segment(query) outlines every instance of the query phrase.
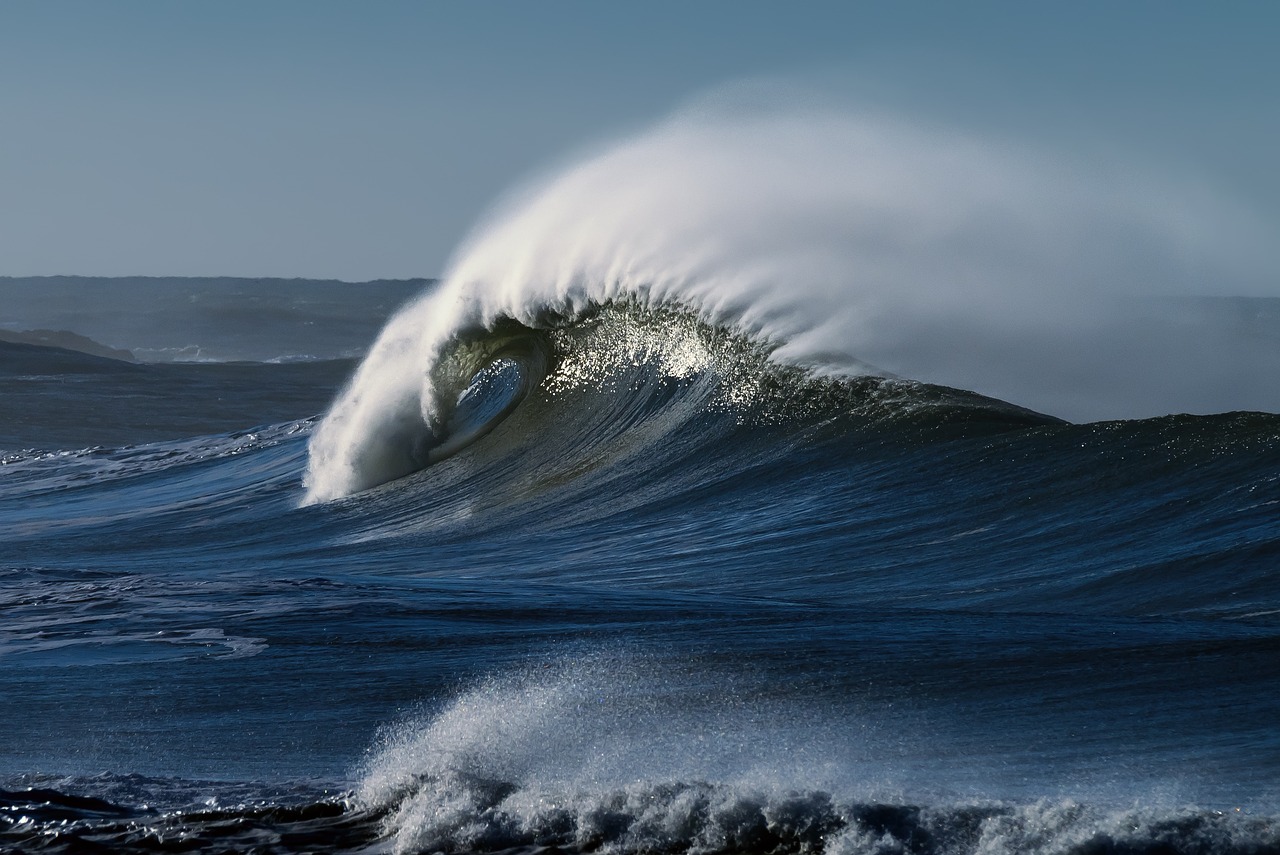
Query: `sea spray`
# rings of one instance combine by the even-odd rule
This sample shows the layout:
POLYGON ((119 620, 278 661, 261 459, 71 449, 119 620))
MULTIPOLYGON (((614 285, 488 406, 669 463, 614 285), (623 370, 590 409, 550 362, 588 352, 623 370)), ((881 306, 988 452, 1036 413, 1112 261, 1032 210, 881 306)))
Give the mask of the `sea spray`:
POLYGON ((616 649, 554 659, 483 679, 432 715, 408 719, 389 729, 365 765, 351 805, 361 815, 378 818, 380 833, 396 852, 504 852, 550 846, 572 852, 819 853, 850 855, 891 852, 951 855, 990 853, 1129 851, 1260 852, 1280 847, 1280 833, 1272 817, 1172 805, 1158 795, 1127 802, 1057 796, 1022 802, 938 793, 921 805, 892 787, 896 741, 906 741, 913 725, 903 709, 851 715, 821 703, 783 702, 744 673, 734 678, 687 663, 676 666, 616 649))
MULTIPOLYGON (((869 365, 907 377, 969 388, 1034 407, 1081 383, 1116 387, 1092 398, 1122 406, 1150 383, 1147 362, 1138 376, 1126 375, 1122 364, 1145 346, 1131 324, 1115 324, 1125 308, 1153 294, 1191 293, 1204 287, 1206 272, 1230 269, 1212 244, 1219 212, 1129 174, 1124 182, 1024 146, 886 116, 829 109, 687 110, 636 137, 606 148, 516 193, 483 222, 458 251, 441 284, 395 317, 313 436, 306 502, 338 498, 422 468, 455 390, 440 390, 433 367, 453 344, 505 318, 534 327, 566 322, 592 307, 618 300, 686 309, 705 322, 770 344, 773 359, 820 374, 857 372, 869 365)), ((1175 374, 1181 365, 1166 365, 1164 340, 1154 361, 1175 374)))

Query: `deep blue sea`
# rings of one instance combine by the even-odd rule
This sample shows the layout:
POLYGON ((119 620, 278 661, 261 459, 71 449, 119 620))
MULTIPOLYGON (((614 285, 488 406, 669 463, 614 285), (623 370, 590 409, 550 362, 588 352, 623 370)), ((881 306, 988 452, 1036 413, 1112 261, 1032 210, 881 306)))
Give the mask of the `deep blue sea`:
MULTIPOLYGON (((929 853, 1280 853, 1280 414, 1244 411, 1093 420, 879 371, 814 371, 779 357, 776 341, 677 301, 642 295, 541 304, 523 314, 450 316, 447 288, 430 283, 49 279, 0 282, 0 329, 69 330, 135 354, 135 362, 27 341, 0 346, 0 852, 288 852, 929 853)), ((1280 348, 1273 302, 1255 301, 1226 314, 1255 313, 1253 346, 1280 348)))

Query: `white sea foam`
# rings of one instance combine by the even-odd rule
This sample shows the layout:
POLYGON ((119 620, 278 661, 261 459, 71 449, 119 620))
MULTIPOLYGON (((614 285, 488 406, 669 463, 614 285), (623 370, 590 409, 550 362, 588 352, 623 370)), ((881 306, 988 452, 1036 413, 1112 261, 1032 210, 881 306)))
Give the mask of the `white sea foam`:
POLYGON ((407 721, 391 730, 366 765, 355 798, 363 808, 389 808, 385 825, 398 851, 498 849, 556 835, 583 846, 606 839, 622 850, 642 849, 704 837, 708 848, 735 825, 752 824, 766 804, 775 812, 789 800, 814 802, 814 811, 830 801, 826 795, 788 796, 790 790, 831 784, 830 776, 855 767, 868 778, 860 790, 869 793, 874 786, 875 765, 856 766, 860 741, 848 734, 838 752, 828 739, 819 746, 809 731, 815 727, 832 728, 801 705, 761 701, 704 675, 666 671, 653 662, 621 655, 597 655, 556 661, 484 681, 433 715, 407 721))
POLYGON ((409 720, 390 730, 363 768, 354 806, 382 816, 382 831, 397 852, 507 851, 537 846, 620 853, 657 851, 882 853, 908 851, 955 855, 1155 848, 1176 841, 1195 851, 1255 851, 1280 844, 1274 816, 1181 807, 1177 802, 1087 787, 1088 799, 1066 794, 1010 801, 993 789, 994 770, 962 769, 940 739, 923 740, 903 710, 834 715, 831 710, 767 695, 752 680, 689 669, 673 672, 652 661, 602 654, 552 662, 482 682, 433 715, 409 720), (945 789, 967 775, 966 795, 945 789), (869 723, 883 715, 883 729, 869 723))
POLYGON ((306 501, 328 501, 397 477, 422 466, 421 435, 440 415, 430 368, 457 332, 508 317, 536 325, 547 309, 568 313, 616 297, 687 308, 703 319, 772 342, 775 359, 821 372, 845 372, 860 361, 903 376, 968 388, 1070 418, 1143 416, 1180 409, 1247 407, 1276 394, 1247 384, 1221 400, 1187 393, 1187 388, 1222 390, 1210 361, 1247 362, 1180 333, 1149 346, 1150 326, 1120 320, 1136 298, 1219 289, 1243 282, 1256 260, 1241 249, 1242 217, 1200 193, 1173 189, 1125 168, 1092 166, 1013 143, 895 117, 828 107, 728 109, 704 102, 633 138, 609 145, 511 195, 459 249, 440 285, 393 318, 312 439, 306 501))

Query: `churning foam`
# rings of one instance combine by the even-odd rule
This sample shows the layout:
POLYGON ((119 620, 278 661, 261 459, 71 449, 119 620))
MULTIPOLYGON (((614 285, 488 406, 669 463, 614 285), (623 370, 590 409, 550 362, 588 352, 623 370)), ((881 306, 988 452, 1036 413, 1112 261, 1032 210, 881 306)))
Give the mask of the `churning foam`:
POLYGON ((1138 346, 1131 331, 1110 328, 1122 299, 1157 293, 1195 293, 1221 283, 1229 264, 1216 257, 1234 219, 1205 201, 1178 195, 1123 171, 1090 169, 1011 143, 892 117, 830 108, 728 110, 702 105, 580 160, 515 194, 481 224, 455 255, 440 286, 394 317, 312 438, 307 502, 337 498, 406 474, 421 466, 420 436, 441 416, 430 373, 441 352, 457 334, 507 316, 535 326, 548 309, 563 313, 617 298, 688 309, 707 322, 770 341, 775 359, 821 372, 843 371, 860 361, 906 377, 961 386, 1065 416, 1144 416, 1146 377, 1133 377, 1127 388, 1083 393, 1104 406, 1070 412, 1068 385, 1081 383, 1073 366, 1081 359, 1094 383, 1138 346))
MULTIPOLYGON (((480 683, 434 714, 392 728, 364 766, 354 802, 382 817, 382 830, 396 852, 490 852, 552 847, 585 852, 824 852, 847 855, 910 851, 960 855, 1117 849, 1143 851, 1177 840, 1188 850, 1223 852, 1271 851, 1280 841, 1274 817, 1182 808, 1125 795, 1084 802, 1063 795, 1024 802, 946 795, 942 788, 959 770, 941 740, 912 738, 910 716, 891 707, 858 715, 837 713, 818 701, 787 703, 751 681, 615 653, 555 661, 480 683)), ((989 786, 999 773, 971 767, 960 776, 989 786)))
MULTIPOLYGON (((484 681, 432 716, 406 722, 391 731, 367 763, 354 799, 364 808, 387 809, 386 829, 400 851, 499 849, 566 832, 580 842, 619 834, 640 850, 664 837, 676 841, 703 833, 690 830, 703 806, 725 813, 726 821, 767 802, 787 803, 791 790, 830 785, 829 776, 853 767, 860 746, 847 733, 841 751, 829 739, 815 740, 815 710, 733 693, 711 675, 677 673, 649 660, 615 652, 555 661, 484 681), (627 829, 611 828, 610 814, 619 814, 627 829)), ((829 810, 829 795, 816 793, 798 798, 805 810, 829 810)), ((868 780, 857 789, 868 793, 876 784, 868 780)), ((857 769, 871 778, 869 765, 857 769)), ((714 822, 704 834, 717 834, 714 822)))

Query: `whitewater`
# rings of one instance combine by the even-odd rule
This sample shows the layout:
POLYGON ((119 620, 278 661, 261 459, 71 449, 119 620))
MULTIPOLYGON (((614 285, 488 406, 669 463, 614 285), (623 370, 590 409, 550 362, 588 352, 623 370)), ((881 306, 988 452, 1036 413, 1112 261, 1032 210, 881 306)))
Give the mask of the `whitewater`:
POLYGON ((423 435, 438 431, 460 380, 434 376, 446 350, 505 319, 535 328, 567 323, 593 307, 618 301, 683 309, 709 325, 733 331, 767 347, 773 360, 820 374, 880 373, 968 388, 1070 418, 1114 418, 1277 405, 1274 385, 1238 380, 1241 370, 1256 378, 1277 367, 1273 347, 1245 353, 1228 337, 1173 336, 1149 329, 1150 317, 1187 312, 1170 299, 1218 287, 1223 277, 1251 286, 1259 253, 1240 249, 1251 231, 1240 212, 1206 194, 1182 191, 1134 169, 1116 176, 1021 146, 889 117, 824 110, 731 110, 710 102, 679 114, 645 133, 604 148, 511 195, 458 251, 438 289, 392 320, 313 440, 308 501, 336 498, 408 473, 424 464, 423 435), (1213 399, 1216 378, 1225 372, 1237 376, 1231 400, 1213 399), (1087 405, 1071 399, 1087 383, 1087 405))
POLYGON ((575 154, 496 203, 436 281, 345 283, 297 280, 0 278, 0 852, 694 853, 703 854, 1280 853, 1280 387, 1280 303, 1266 292, 1272 266, 1256 220, 1189 178, 873 111, 699 102, 654 126, 575 154))

